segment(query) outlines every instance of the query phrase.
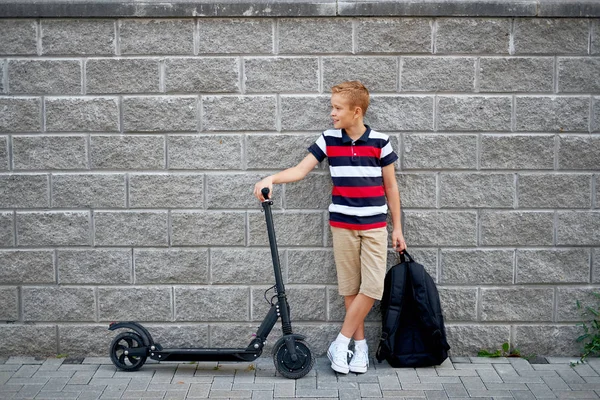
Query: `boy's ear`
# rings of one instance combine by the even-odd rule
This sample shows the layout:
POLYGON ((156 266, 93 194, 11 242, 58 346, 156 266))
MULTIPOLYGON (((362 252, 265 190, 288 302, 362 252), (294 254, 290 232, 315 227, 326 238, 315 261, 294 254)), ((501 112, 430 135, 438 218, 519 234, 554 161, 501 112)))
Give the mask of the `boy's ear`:
POLYGON ((354 115, 357 116, 362 116, 363 114, 362 108, 358 106, 356 106, 354 111, 354 115))

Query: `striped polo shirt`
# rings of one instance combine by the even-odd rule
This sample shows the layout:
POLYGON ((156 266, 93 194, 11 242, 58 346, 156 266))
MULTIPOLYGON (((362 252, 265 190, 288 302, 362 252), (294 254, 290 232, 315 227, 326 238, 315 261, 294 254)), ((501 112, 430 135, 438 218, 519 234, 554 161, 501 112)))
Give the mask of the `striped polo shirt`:
POLYGON ((388 136, 372 130, 367 126, 366 132, 358 139, 353 141, 344 130, 327 130, 307 149, 321 162, 328 156, 333 185, 332 192, 332 202, 329 207, 330 217, 330 225, 336 227, 357 230, 367 230, 386 226, 387 206, 383 183, 382 168, 396 161, 398 157, 393 150, 388 136))

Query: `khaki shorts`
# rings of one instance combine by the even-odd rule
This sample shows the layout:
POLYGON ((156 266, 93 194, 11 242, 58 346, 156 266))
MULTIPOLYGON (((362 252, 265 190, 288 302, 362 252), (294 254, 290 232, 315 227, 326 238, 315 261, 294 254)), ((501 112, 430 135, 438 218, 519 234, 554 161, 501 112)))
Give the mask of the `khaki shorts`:
POLYGON ((386 227, 367 230, 353 230, 331 227, 333 242, 334 255, 337 272, 339 294, 343 296, 350 296, 360 293, 377 300, 381 300, 383 293, 384 281, 386 272, 388 232, 386 227))

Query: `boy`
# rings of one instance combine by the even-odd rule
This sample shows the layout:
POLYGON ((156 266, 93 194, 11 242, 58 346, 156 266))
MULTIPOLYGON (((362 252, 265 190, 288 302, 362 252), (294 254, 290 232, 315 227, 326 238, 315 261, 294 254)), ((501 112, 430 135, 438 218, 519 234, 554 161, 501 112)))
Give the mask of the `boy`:
POLYGON ((263 179, 255 185, 254 194, 261 201, 265 201, 260 190, 267 186, 271 191, 273 184, 294 182, 302 179, 328 156, 333 183, 332 203, 329 207, 339 293, 344 297, 346 314, 340 333, 330 346, 327 353, 333 370, 346 374, 350 371, 357 373, 366 373, 368 365, 368 350, 364 329, 364 320, 376 300, 381 300, 386 269, 387 247, 387 235, 386 221, 388 205, 392 215, 392 245, 397 252, 407 249, 401 228, 400 213, 400 201, 393 164, 398 158, 391 146, 388 136, 374 131, 363 123, 363 118, 369 104, 369 92, 359 81, 348 81, 332 87, 331 115, 335 129, 325 131, 308 149, 309 153, 298 165, 263 179), (354 354, 348 349, 351 338, 356 342, 354 354), (348 364, 348 353, 353 357, 348 364))

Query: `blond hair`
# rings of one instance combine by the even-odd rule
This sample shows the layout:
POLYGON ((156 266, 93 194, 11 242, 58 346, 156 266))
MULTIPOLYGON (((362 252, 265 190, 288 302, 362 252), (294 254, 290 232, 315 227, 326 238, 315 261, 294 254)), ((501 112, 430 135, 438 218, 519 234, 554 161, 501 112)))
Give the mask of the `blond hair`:
POLYGON ((369 105, 369 92, 367 88, 359 81, 346 81, 334 86, 331 88, 332 94, 340 94, 349 101, 351 107, 359 107, 362 109, 363 115, 365 114, 369 105))

